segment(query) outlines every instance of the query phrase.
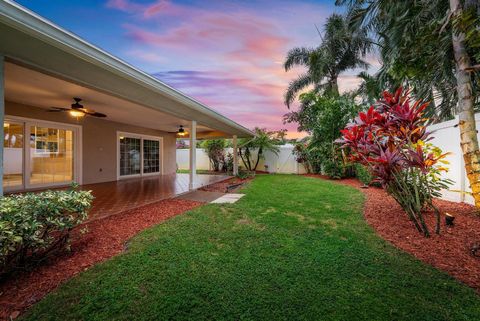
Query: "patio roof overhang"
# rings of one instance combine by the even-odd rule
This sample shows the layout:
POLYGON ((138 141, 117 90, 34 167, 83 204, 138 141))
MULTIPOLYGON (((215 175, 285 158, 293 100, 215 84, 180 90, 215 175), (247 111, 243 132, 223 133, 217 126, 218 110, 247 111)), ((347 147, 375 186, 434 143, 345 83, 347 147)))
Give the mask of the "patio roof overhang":
POLYGON ((180 124, 187 127, 192 119, 198 123, 197 138, 241 136, 245 137, 254 136, 251 131, 144 72, 143 72, 58 26, 15 3, 9 0, 0 2, 0 33, 1 37, 0 52, 5 58, 5 99, 45 108, 52 106, 68 106, 75 95, 81 97, 97 111, 106 113, 111 120, 167 131, 175 132, 180 124))

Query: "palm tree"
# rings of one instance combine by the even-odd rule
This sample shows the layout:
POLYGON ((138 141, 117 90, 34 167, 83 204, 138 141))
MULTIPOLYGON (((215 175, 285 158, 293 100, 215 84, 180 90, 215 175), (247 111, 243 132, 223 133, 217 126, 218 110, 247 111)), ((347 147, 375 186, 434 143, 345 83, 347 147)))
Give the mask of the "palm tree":
POLYGON ((381 93, 382 89, 379 83, 379 79, 375 76, 371 75, 364 71, 362 71, 356 76, 362 80, 362 81, 358 89, 356 90, 355 95, 362 97, 363 103, 367 105, 371 105, 380 98, 381 93))
POLYGON ((279 151, 278 145, 282 142, 273 137, 277 132, 270 132, 263 128, 254 128, 255 136, 251 139, 244 139, 240 141, 239 148, 239 154, 245 167, 248 169, 246 170, 254 171, 256 170, 260 161, 264 157, 264 153, 268 151, 272 152, 277 155, 279 151), (254 166, 252 166, 253 150, 257 150, 256 160, 254 166))
POLYGON ((476 206, 480 209, 480 152, 474 115, 476 109, 480 108, 480 65, 480 2, 476 0, 434 0, 412 1, 380 0, 337 0, 338 5, 348 5, 351 28, 364 28, 376 34, 383 65, 377 77, 381 86, 386 84, 385 79, 403 84, 413 88, 413 94, 422 99, 430 99, 438 104, 432 104, 431 111, 441 119, 448 119, 458 114, 459 119, 460 139, 467 173, 475 200, 476 206))
POLYGON ((363 68, 368 68, 368 63, 361 59, 367 52, 371 46, 371 42, 365 29, 360 29, 356 31, 351 31, 348 20, 343 16, 337 14, 333 14, 328 18, 324 28, 325 30, 323 35, 319 33, 322 43, 316 48, 293 48, 288 52, 284 65, 286 72, 297 66, 303 66, 307 68, 306 72, 298 76, 298 78, 290 82, 285 95, 285 104, 289 107, 299 92, 312 85, 318 91, 323 91, 338 95, 338 76, 344 71, 360 67, 363 68))

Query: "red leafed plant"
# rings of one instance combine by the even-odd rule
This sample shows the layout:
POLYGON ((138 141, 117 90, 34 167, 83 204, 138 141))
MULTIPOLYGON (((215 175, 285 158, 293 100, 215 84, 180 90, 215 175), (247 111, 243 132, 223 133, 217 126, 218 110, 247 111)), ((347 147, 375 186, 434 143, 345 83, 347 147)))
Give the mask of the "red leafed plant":
POLYGON ((351 160, 365 165, 375 178, 398 203, 404 210, 417 229, 426 236, 431 235, 425 222, 423 212, 429 208, 434 210, 436 217, 436 233, 440 233, 440 213, 433 204, 433 198, 440 196, 440 190, 447 188, 451 184, 450 180, 441 178, 440 173, 447 170, 443 165, 448 163, 444 158, 447 154, 442 154, 441 150, 427 142, 432 139, 427 129, 428 119, 424 117, 424 111, 428 104, 418 101, 411 103, 408 91, 399 88, 394 94, 387 92, 383 92, 383 98, 364 112, 360 112, 357 118, 342 131, 342 137, 339 141, 350 153, 351 160))

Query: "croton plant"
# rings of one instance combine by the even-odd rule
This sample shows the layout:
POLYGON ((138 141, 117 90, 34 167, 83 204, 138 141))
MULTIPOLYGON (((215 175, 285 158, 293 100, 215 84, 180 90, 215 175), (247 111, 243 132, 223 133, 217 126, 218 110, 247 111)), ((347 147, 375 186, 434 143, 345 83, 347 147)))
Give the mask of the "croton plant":
POLYGON ((440 149, 429 143, 432 137, 427 128, 429 121, 423 114, 429 103, 419 101, 411 102, 408 90, 400 88, 394 93, 384 92, 382 98, 365 112, 360 112, 353 122, 341 131, 343 137, 338 141, 343 144, 343 148, 348 149, 351 160, 366 165, 375 178, 398 203, 404 210, 417 229, 426 236, 430 235, 429 229, 424 219, 424 212, 429 209, 433 210, 436 216, 436 233, 440 233, 440 213, 433 203, 433 198, 440 196, 440 190, 447 188, 451 184, 450 180, 442 178, 441 173, 447 170, 445 156, 440 149))

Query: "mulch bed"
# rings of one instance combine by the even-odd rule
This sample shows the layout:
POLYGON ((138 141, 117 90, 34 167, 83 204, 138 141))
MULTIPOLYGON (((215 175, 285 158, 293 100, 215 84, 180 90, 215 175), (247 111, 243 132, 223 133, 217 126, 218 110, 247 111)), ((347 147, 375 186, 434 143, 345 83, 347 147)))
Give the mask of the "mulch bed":
POLYGON ((133 236, 143 230, 164 221, 169 218, 199 206, 204 203, 185 200, 170 199, 147 205, 102 219, 91 221, 79 226, 73 231, 72 238, 71 251, 60 256, 53 258, 29 272, 16 273, 0 283, 0 319, 16 318, 23 311, 70 278, 96 264, 124 251, 126 243, 133 236), (89 228, 87 234, 82 234, 81 230, 85 227, 89 228))
MULTIPOLYGON (((475 207, 464 203, 458 203, 441 200, 435 200, 435 204, 442 214, 449 213, 455 216, 454 227, 447 227, 443 216, 440 236, 434 233, 435 217, 433 212, 426 213, 426 220, 432 234, 430 238, 423 237, 416 229, 405 213, 392 197, 388 196, 384 189, 372 187, 365 189, 360 188, 361 184, 355 179, 343 179, 335 182, 352 186, 361 190, 367 196, 364 208, 364 216, 366 220, 382 238, 390 242, 395 246, 413 255, 424 262, 446 272, 457 279, 480 292, 480 257, 472 256, 471 249, 475 243, 480 243, 480 218, 475 207)), ((315 177, 326 178, 319 175, 307 175, 315 177)))

